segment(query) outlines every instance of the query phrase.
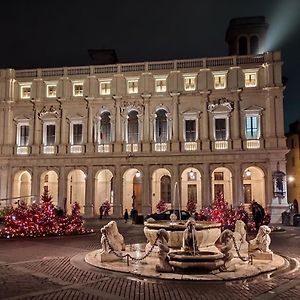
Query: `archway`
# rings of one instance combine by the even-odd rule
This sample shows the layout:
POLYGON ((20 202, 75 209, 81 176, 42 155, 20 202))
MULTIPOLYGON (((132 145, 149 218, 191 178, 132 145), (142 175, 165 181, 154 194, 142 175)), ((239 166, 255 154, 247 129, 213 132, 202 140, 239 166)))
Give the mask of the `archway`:
POLYGON ((229 203, 231 206, 233 203, 232 182, 232 175, 231 171, 227 168, 223 167, 217 167, 212 173, 212 178, 211 176, 212 184, 212 201, 214 201, 216 194, 220 192, 223 193, 225 201, 229 203))
POLYGON ((52 197, 52 201, 55 206, 59 205, 58 204, 58 176, 56 172, 52 170, 48 171, 43 172, 40 178, 40 195, 42 195, 44 191, 44 186, 47 186, 48 188, 49 193, 52 197))
POLYGON ((142 175, 138 169, 134 168, 133 169, 129 169, 124 173, 123 178, 123 210, 124 212, 126 208, 130 213, 130 209, 134 208, 139 212, 137 213, 142 213, 142 175))
POLYGON ((155 170, 152 175, 152 212, 156 212, 157 211, 156 207, 158 203, 160 200, 164 200, 167 204, 168 208, 171 208, 171 175, 169 171, 167 169, 163 168, 158 168, 160 169, 155 170))
MULTIPOLYGON (((27 204, 31 204, 33 199, 31 193, 31 187, 32 181, 31 174, 27 171, 19 171, 19 172, 15 174, 13 184, 12 197, 18 197, 21 199, 16 199, 16 201, 21 200, 25 201, 27 204)), ((37 196, 39 195, 34 195, 37 196)))
POLYGON ((189 199, 193 199, 196 203, 197 207, 197 211, 198 210, 202 208, 201 186, 201 175, 199 171, 195 168, 187 168, 182 172, 181 179, 181 197, 182 209, 184 209, 185 210, 189 199))
POLYGON ((243 181, 244 203, 246 204, 250 204, 252 200, 255 200, 264 207, 266 206, 265 197, 265 178, 263 170, 261 168, 254 166, 250 166, 244 170, 243 177, 243 181))
POLYGON ((81 213, 84 213, 85 197, 86 180, 86 176, 84 172, 81 170, 72 170, 68 175, 67 192, 67 199, 66 208, 67 212, 70 212, 73 203, 78 202, 81 208, 81 213))
POLYGON ((114 213, 113 212, 113 176, 112 172, 108 169, 98 171, 95 177, 95 190, 94 209, 94 213, 95 215, 99 215, 99 209, 102 204, 106 201, 110 202, 112 209, 111 207, 110 214, 114 213))

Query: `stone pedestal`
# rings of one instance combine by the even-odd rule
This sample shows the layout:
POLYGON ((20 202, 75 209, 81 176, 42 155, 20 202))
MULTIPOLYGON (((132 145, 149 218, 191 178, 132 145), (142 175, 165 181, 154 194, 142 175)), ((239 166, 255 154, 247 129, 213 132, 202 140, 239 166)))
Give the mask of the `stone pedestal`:
POLYGON ((143 143, 142 144, 142 151, 147 153, 151 152, 151 144, 149 142, 145 142, 143 143))
POLYGON ((86 153, 93 153, 94 151, 94 144, 90 143, 89 143, 87 144, 86 145, 86 153))
POLYGON ((180 150, 180 143, 177 141, 172 141, 171 147, 171 151, 174 152, 179 152, 180 150))
POLYGON ((122 153, 122 144, 117 142, 115 143, 114 144, 114 152, 118 153, 122 153))
POLYGON ((31 149, 31 153, 35 155, 39 154, 40 150, 40 145, 35 144, 33 145, 32 145, 31 149))
POLYGON ((241 148, 242 142, 241 144, 241 139, 234 139, 233 142, 233 149, 240 150, 241 150, 242 146, 241 148))
POLYGON ((61 154, 66 154, 66 145, 64 144, 60 144, 58 147, 58 153, 61 154))
POLYGON ((211 149, 211 144, 209 140, 203 140, 202 143, 202 150, 205 151, 210 151, 211 149))

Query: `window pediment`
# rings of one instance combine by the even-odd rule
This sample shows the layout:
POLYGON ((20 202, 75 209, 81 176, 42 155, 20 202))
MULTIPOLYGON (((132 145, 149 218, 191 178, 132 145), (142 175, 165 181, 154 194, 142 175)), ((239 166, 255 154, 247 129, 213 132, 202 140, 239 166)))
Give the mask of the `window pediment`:
POLYGON ((85 116, 78 113, 77 113, 75 114, 74 114, 66 116, 67 120, 71 122, 73 121, 77 121, 82 120, 86 118, 85 116))
POLYGON ((209 104, 208 105, 208 111, 212 113, 230 113, 233 109, 233 102, 225 98, 220 98, 222 99, 218 99, 209 104))
POLYGON ((41 119, 49 119, 58 118, 60 115, 60 110, 51 105, 52 106, 48 107, 44 106, 38 113, 38 117, 41 119))
POLYGON ((245 114, 250 113, 254 113, 261 114, 261 112, 265 109, 261 107, 256 105, 253 105, 248 107, 244 109, 243 108, 243 113, 245 114))
POLYGON ((33 119, 33 115, 27 114, 22 114, 24 115, 20 115, 16 116, 13 120, 17 123, 22 122, 28 122, 32 120, 33 119))

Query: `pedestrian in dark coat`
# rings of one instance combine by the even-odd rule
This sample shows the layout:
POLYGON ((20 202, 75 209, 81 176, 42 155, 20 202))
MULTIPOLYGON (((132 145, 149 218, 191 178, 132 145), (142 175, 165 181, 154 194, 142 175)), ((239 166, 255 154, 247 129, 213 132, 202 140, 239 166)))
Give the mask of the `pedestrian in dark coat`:
POLYGON ((126 224, 129 218, 128 210, 126 209, 125 208, 124 219, 126 224))

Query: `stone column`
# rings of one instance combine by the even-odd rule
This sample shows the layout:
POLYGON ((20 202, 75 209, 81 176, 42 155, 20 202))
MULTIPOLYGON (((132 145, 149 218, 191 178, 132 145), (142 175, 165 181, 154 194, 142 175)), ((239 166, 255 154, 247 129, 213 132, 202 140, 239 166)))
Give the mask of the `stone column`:
POLYGON ((113 216, 116 217, 122 217, 123 213, 122 197, 123 197, 122 193, 123 185, 123 181, 122 177, 121 168, 119 165, 115 165, 115 170, 113 182, 113 198, 114 196, 113 203, 113 216))
POLYGON ((233 149, 237 149, 240 150, 241 148, 241 134, 240 129, 241 131, 240 120, 240 94, 242 90, 240 89, 232 91, 232 95, 234 100, 234 107, 232 125, 234 126, 230 126, 231 130, 231 137, 233 140, 233 149))
POLYGON ((60 136, 59 153, 61 154, 65 154, 66 152, 66 146, 68 142, 67 139, 67 133, 68 131, 66 119, 66 112, 62 105, 61 107, 61 113, 60 128, 60 136))
POLYGON ((200 132, 201 136, 200 137, 202 141, 202 149, 205 150, 210 150, 209 128, 209 119, 207 107, 209 100, 209 96, 210 92, 201 92, 200 94, 202 113, 202 120, 200 128, 200 132))
POLYGON ((240 163, 235 163, 234 166, 233 185, 233 207, 237 207, 242 203, 244 203, 243 194, 243 178, 241 170, 241 166, 240 163))
POLYGON ((211 190, 212 192, 211 180, 210 167, 209 163, 204 163, 202 167, 203 169, 203 174, 201 183, 202 195, 202 203, 203 207, 207 207, 212 203, 212 199, 211 190))
POLYGON ((265 142, 266 148, 276 148, 277 146, 277 140, 275 134, 275 128, 274 124, 275 118, 274 97, 273 92, 273 88, 264 88, 265 94, 266 103, 265 116, 266 120, 265 121, 266 126, 265 127, 265 142))
POLYGON ((172 139, 172 151, 179 151, 179 123, 178 119, 179 119, 178 107, 179 103, 179 99, 180 93, 178 92, 171 92, 170 95, 172 98, 173 105, 172 114, 173 123, 172 130, 173 128, 172 139))
POLYGON ((32 172, 32 182, 31 187, 32 185, 31 191, 31 195, 35 196, 34 201, 35 199, 38 203, 40 199, 40 174, 39 167, 35 166, 34 165, 32 172))
POLYGON ((86 219, 87 218, 93 217, 93 211, 94 193, 95 189, 92 166, 88 166, 87 170, 86 179, 85 199, 84 211, 84 215, 86 219))
POLYGON ((86 98, 87 104, 87 125, 86 123, 87 129, 87 140, 86 151, 87 153, 91 153, 94 152, 93 135, 93 109, 89 101, 93 99, 94 98, 86 98))
MULTIPOLYGON (((66 167, 62 166, 59 168, 58 185, 58 206, 62 208, 66 208, 63 206, 65 205, 65 201, 67 201, 67 177, 65 172, 65 168, 66 167)), ((66 204, 67 206, 67 203, 66 204)))
POLYGON ((36 104, 37 103, 33 103, 34 119, 34 129, 33 127, 34 133, 33 140, 32 153, 34 154, 38 154, 40 153, 40 149, 42 142, 43 129, 41 121, 38 116, 38 108, 36 104))
POLYGON ((144 165, 143 172, 143 187, 142 185, 143 191, 142 209, 142 213, 145 215, 151 213, 152 209, 151 202, 151 187, 150 176, 149 165, 144 165))
POLYGON ((286 148, 286 141, 284 133, 284 119, 283 102, 283 98, 282 91, 281 89, 279 96, 278 94, 275 98, 275 106, 276 118, 275 116, 276 124, 276 134, 278 141, 278 146, 282 148, 286 148))
POLYGON ((13 121, 13 117, 12 106, 11 102, 7 104, 4 110, 4 118, 5 116, 4 123, 4 129, 5 127, 4 135, 4 139, 3 154, 6 155, 11 155, 13 152, 13 144, 14 146, 13 137, 13 128, 14 126, 13 121))
POLYGON ((113 96, 113 98, 115 102, 115 135, 114 152, 121 153, 122 151, 122 129, 123 129, 121 125, 121 107, 120 102, 122 98, 122 96, 113 96))
POLYGON ((144 104, 144 113, 143 132, 143 152, 150 152, 150 114, 149 110, 150 100, 151 94, 142 94, 142 96, 144 104))

